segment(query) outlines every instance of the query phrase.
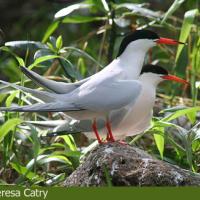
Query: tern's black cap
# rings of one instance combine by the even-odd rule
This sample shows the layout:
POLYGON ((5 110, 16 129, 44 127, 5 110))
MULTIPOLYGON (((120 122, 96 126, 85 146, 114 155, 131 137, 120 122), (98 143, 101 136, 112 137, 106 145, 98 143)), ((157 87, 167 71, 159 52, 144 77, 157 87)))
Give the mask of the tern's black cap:
POLYGON ((162 67, 157 65, 147 64, 148 65, 144 65, 141 71, 141 74, 151 72, 149 73, 153 73, 163 75, 168 75, 168 71, 162 67))
POLYGON ((157 39, 161 38, 154 32, 149 30, 136 30, 135 32, 131 33, 124 37, 124 38, 121 43, 117 57, 121 55, 124 51, 130 42, 131 43, 133 41, 140 39, 150 39, 155 40, 153 39, 157 39))

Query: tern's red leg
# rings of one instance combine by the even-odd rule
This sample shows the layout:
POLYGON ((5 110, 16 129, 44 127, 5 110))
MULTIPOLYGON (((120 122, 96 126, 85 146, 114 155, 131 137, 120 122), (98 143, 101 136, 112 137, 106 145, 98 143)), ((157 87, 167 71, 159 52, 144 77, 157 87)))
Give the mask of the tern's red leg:
POLYGON ((116 141, 115 140, 113 136, 110 123, 107 121, 106 123, 106 127, 108 131, 107 140, 112 142, 116 141))
POLYGON ((106 138, 106 141, 109 141, 110 140, 110 136, 108 132, 106 138))
POLYGON ((99 144, 102 144, 102 141, 100 137, 97 129, 96 120, 94 120, 92 126, 94 132, 99 144))

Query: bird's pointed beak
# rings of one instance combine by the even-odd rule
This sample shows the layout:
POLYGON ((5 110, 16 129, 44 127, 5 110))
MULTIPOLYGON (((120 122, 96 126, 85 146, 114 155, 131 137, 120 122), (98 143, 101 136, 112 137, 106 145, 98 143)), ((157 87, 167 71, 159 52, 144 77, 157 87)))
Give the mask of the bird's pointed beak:
POLYGON ((165 44, 172 45, 185 44, 185 43, 172 39, 166 38, 161 38, 163 37, 160 38, 157 40, 156 41, 157 44, 165 44))
POLYGON ((176 76, 172 75, 168 74, 170 75, 165 75, 160 77, 166 80, 169 80, 181 83, 189 85, 189 84, 190 83, 185 80, 176 76))

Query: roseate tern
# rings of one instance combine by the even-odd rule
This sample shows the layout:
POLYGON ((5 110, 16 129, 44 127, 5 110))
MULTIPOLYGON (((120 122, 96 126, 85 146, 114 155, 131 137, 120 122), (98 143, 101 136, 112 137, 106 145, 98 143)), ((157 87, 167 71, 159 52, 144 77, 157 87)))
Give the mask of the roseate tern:
MULTIPOLYGON (((114 141, 114 137, 112 131, 117 139, 120 139, 130 135, 134 135, 140 133, 149 127, 152 114, 152 109, 154 104, 156 93, 156 88, 159 83, 164 80, 171 80, 182 83, 187 84, 187 82, 179 77, 168 74, 167 70, 159 66, 150 64, 143 67, 138 80, 120 80, 110 79, 108 80, 102 77, 98 80, 90 79, 79 87, 71 92, 66 94, 55 94, 31 89, 7 83, 11 86, 26 92, 28 92, 40 97, 45 103, 38 104, 27 106, 4 108, 0 108, 0 111, 36 112, 55 112, 59 111, 66 112, 66 114, 77 120, 91 120, 92 122, 91 126, 100 144, 102 141, 99 135, 96 121, 101 120, 105 121, 105 126, 107 130, 107 141, 114 141)), ((6 83, 1 81, 2 83, 6 83)))
POLYGON ((108 79, 112 78, 122 80, 131 80, 137 79, 141 71, 143 64, 146 52, 151 48, 157 44, 165 44, 174 45, 183 44, 183 43, 172 39, 159 37, 155 32, 148 30, 136 30, 136 31, 124 37, 119 48, 119 51, 116 59, 115 59, 101 71, 87 78, 77 82, 73 83, 58 82, 51 80, 49 80, 30 70, 24 67, 21 67, 22 72, 25 74, 37 84, 54 92, 58 94, 65 94, 72 91, 84 83, 91 79, 99 79, 100 76, 106 77, 108 79))

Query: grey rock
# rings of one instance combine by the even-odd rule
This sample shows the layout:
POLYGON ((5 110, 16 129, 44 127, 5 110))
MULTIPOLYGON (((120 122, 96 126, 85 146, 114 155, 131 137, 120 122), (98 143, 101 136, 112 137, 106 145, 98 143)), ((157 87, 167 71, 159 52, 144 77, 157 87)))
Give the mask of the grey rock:
POLYGON ((200 186, 200 175, 187 170, 182 169, 179 167, 154 158, 142 150, 132 146, 120 144, 117 142, 113 143, 109 143, 97 146, 97 148, 90 152, 83 162, 65 181, 62 185, 66 187, 79 186, 105 186, 110 183, 114 186, 182 186, 191 185, 200 186))

